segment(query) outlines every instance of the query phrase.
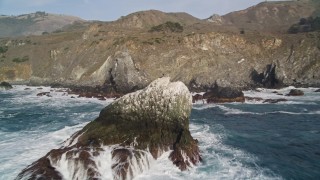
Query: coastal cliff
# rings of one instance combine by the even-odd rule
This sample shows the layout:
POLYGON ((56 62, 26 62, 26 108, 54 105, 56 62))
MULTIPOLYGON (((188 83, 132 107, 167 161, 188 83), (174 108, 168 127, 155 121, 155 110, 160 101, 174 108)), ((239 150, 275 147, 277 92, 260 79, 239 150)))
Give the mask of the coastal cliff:
MULTIPOLYGON (((217 24, 206 20, 200 20, 184 13, 165 13, 153 10, 134 13, 113 22, 93 22, 88 27, 79 29, 70 28, 58 33, 53 33, 40 36, 32 36, 17 38, 4 38, 0 40, 0 81, 36 85, 85 86, 100 87, 122 93, 127 93, 145 87, 154 80, 165 75, 185 83, 192 90, 204 90, 212 88, 216 85, 223 87, 232 87, 244 89, 261 86, 268 87, 279 87, 279 85, 320 86, 320 74, 318 70, 320 66, 320 35, 318 31, 294 34, 280 32, 276 33, 270 31, 266 32, 259 30, 269 25, 271 20, 257 21, 257 29, 245 28, 238 24, 231 22, 230 18, 236 16, 231 14, 221 17, 229 22, 217 24), (166 21, 173 22, 169 25, 166 21), (174 30, 179 27, 179 31, 174 30)), ((280 13, 271 15, 273 20, 280 14, 295 8, 303 2, 261 3, 243 12, 260 12, 261 9, 275 7, 280 13)), ((277 27, 282 24, 277 22, 274 26, 275 29, 288 28, 288 24, 298 23, 301 16, 293 11, 283 27, 277 27)), ((303 1, 305 15, 313 15, 314 10, 308 3, 303 1)), ((251 18, 248 14, 244 19, 251 18)), ((254 18, 260 18, 257 14, 254 18)))

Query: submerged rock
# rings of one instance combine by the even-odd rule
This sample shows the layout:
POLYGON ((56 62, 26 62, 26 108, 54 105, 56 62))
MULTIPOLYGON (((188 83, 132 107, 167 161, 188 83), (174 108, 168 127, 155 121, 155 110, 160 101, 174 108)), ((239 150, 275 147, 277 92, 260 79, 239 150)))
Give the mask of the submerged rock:
POLYGON ((304 94, 305 93, 301 90, 295 89, 291 89, 289 93, 288 92, 287 96, 303 96, 304 94))
POLYGON ((165 77, 154 81, 147 88, 126 95, 118 99, 101 111, 99 117, 87 125, 80 131, 74 134, 66 143, 62 148, 51 151, 44 157, 35 162, 20 173, 17 180, 27 176, 32 179, 38 177, 46 179, 59 177, 67 179, 98 179, 103 177, 103 174, 110 171, 108 178, 121 179, 131 179, 136 175, 148 167, 151 159, 156 159, 166 151, 171 151, 169 158, 180 170, 185 170, 189 167, 201 161, 197 140, 193 139, 189 130, 189 118, 192 106, 192 97, 187 87, 181 82, 170 82, 169 78, 165 77), (108 163, 109 169, 104 169, 101 173, 101 162, 108 163), (65 163, 69 166, 66 170, 65 163), (95 159, 99 159, 98 163, 95 159))
POLYGON ((272 103, 285 102, 289 100, 282 98, 281 98, 279 99, 266 99, 262 102, 265 103, 272 103))
POLYGON ((7 82, 1 82, 0 85, 0 89, 8 90, 13 88, 12 85, 7 82))
POLYGON ((51 97, 50 92, 41 92, 36 95, 38 96, 46 96, 50 97, 50 95, 51 97))

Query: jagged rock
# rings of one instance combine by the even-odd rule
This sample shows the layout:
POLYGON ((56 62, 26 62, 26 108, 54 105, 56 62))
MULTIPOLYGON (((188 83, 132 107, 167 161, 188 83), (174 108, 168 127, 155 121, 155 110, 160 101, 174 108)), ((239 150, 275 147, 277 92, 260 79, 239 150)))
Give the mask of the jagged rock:
POLYGON ((7 82, 1 82, 0 85, 0 89, 8 90, 13 88, 12 85, 11 85, 7 82))
POLYGON ((276 71, 276 64, 272 63, 272 64, 267 65, 265 70, 263 73, 259 73, 255 70, 254 69, 251 73, 251 78, 255 84, 261 84, 263 87, 268 88, 280 88, 284 86, 282 80, 277 76, 276 71))
POLYGON ((224 23, 224 21, 223 17, 217 14, 214 14, 208 18, 207 21, 211 22, 215 24, 220 25, 224 23))
POLYGON ((305 93, 301 90, 295 89, 291 89, 289 93, 288 92, 287 96, 303 96, 304 94, 305 93))
POLYGON ((207 103, 218 103, 235 102, 244 102, 245 100, 245 98, 243 92, 240 90, 228 87, 218 87, 216 83, 216 86, 208 92, 207 92, 203 95, 203 99, 207 99, 207 103))
POLYGON ((20 179, 27 175, 34 178, 38 175, 45 179, 49 179, 55 177, 70 179, 89 179, 101 177, 101 173, 97 167, 98 165, 93 159, 106 152, 103 147, 108 147, 112 161, 110 165, 111 171, 114 179, 130 179, 134 177, 135 172, 132 166, 132 161, 136 162, 140 166, 144 166, 140 163, 149 164, 146 158, 148 154, 152 158, 156 159, 164 152, 172 150, 169 159, 178 167, 182 170, 186 170, 190 165, 198 163, 201 159, 198 146, 198 141, 192 138, 189 129, 189 118, 192 106, 192 97, 187 87, 181 82, 170 82, 169 78, 165 77, 154 81, 147 88, 126 95, 118 99, 101 111, 99 117, 87 125, 80 131, 74 134, 66 143, 62 148, 51 151, 44 157, 35 162, 20 173, 17 179, 20 179), (81 167, 81 173, 76 169, 69 173, 67 178, 64 173, 60 171, 59 162, 66 161, 74 167, 81 167))

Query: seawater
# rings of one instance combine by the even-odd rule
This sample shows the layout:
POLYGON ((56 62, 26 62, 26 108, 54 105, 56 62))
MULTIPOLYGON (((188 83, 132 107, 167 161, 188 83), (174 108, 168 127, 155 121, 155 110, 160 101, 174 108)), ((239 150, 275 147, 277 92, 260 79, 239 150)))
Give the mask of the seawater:
MULTIPOLYGON (((266 104, 254 101, 243 103, 217 104, 195 104, 191 113, 190 128, 193 137, 199 140, 199 146, 202 154, 203 162, 187 171, 181 173, 168 159, 169 153, 165 153, 155 161, 150 162, 150 168, 134 178, 137 179, 259 179, 320 179, 320 94, 314 92, 315 88, 302 89, 306 95, 302 97, 285 97, 289 101, 276 104, 266 104)), ((44 155, 53 148, 58 148, 75 132, 97 117, 101 109, 112 101, 100 101, 95 99, 73 98, 63 92, 59 92, 49 87, 41 87, 42 89, 35 87, 25 90, 26 86, 15 86, 12 90, 0 91, 0 179, 7 180, 14 179, 21 170, 44 155), (37 93, 51 90, 52 97, 37 97, 37 93)), ((246 91, 245 96, 269 98, 284 98, 271 92, 275 90, 260 89, 260 92, 252 91, 246 91)), ((285 95, 293 87, 278 90, 285 95)), ((109 174, 104 177, 111 177, 109 174)))

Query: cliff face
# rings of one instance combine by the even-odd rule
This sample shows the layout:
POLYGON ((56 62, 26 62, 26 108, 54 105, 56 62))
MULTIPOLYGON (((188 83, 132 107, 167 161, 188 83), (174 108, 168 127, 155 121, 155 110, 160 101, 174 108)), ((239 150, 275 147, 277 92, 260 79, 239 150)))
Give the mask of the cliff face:
MULTIPOLYGON (((112 23, 93 23, 83 31, 68 31, 40 36, 33 36, 15 39, 1 39, 0 46, 6 51, 0 51, 0 81, 29 83, 33 85, 47 85, 54 84, 84 86, 107 86, 121 92, 128 92, 144 87, 154 79, 164 76, 169 76, 174 80, 181 80, 191 88, 198 89, 209 88, 215 85, 247 88, 253 85, 265 85, 268 74, 272 73, 273 79, 283 82, 287 85, 296 84, 319 86, 320 46, 320 32, 293 34, 274 34, 251 31, 240 32, 231 28, 227 31, 220 32, 217 27, 225 28, 223 25, 217 26, 212 23, 199 20, 198 23, 183 25, 184 31, 180 33, 162 32, 148 32, 149 28, 145 27, 139 28, 123 28, 119 24, 123 19, 112 23)), ((151 11, 153 15, 159 11, 151 11)), ((163 18, 163 12, 158 16, 163 18)), ((134 23, 132 26, 137 27, 134 23)))

